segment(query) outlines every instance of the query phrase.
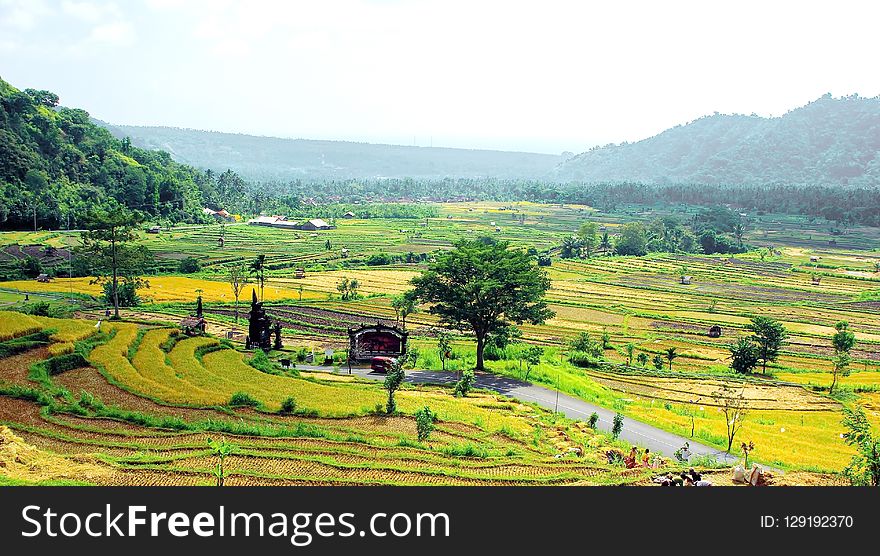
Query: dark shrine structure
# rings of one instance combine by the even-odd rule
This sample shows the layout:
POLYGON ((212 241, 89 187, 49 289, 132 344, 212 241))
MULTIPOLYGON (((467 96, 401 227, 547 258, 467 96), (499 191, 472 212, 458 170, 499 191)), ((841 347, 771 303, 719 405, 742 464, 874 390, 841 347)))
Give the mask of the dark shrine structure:
POLYGON ((250 349, 259 348, 268 351, 274 347, 276 349, 281 349, 282 345, 280 336, 281 330, 281 325, 277 322, 273 325, 270 320, 263 307, 263 303, 257 300, 256 292, 252 289, 252 301, 249 316, 249 323, 248 334, 245 339, 245 345, 246 349, 250 349), (273 343, 273 331, 275 338, 273 343))
POLYGON ((192 336, 204 334, 206 331, 206 321, 203 316, 202 298, 200 294, 197 299, 196 312, 194 316, 190 316, 183 319, 180 324, 182 331, 186 334, 192 336))
POLYGON ((709 328, 708 335, 709 337, 714 338, 718 338, 722 336, 722 328, 718 325, 713 325, 713 326, 709 328))
POLYGON ((358 328, 349 328, 348 332, 350 344, 349 349, 349 358, 350 362, 367 361, 378 356, 398 358, 405 355, 408 333, 395 326, 389 326, 379 323, 375 325, 364 325, 358 328))

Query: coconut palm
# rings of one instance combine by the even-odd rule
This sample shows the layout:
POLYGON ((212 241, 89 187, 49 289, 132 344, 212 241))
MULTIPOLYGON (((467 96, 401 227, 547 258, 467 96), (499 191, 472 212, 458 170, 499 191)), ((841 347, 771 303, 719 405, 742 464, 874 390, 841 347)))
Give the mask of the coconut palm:
POLYGON ((669 363, 669 369, 671 372, 672 368, 673 360, 679 356, 677 352, 677 348, 673 347, 669 347, 665 352, 665 356, 669 363))
POLYGON ((602 250, 603 255, 607 255, 612 249, 612 244, 608 233, 606 231, 602 236, 598 247, 602 250))

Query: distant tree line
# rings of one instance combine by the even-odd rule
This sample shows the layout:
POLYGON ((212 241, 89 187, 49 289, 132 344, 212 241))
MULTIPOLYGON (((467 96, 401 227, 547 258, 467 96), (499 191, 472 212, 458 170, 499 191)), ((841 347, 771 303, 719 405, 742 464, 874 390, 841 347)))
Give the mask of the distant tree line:
POLYGON ((220 173, 175 162, 167 152, 137 148, 126 138, 118 139, 94 123, 84 110, 59 106, 59 96, 47 91, 19 90, 0 79, 0 229, 52 229, 81 227, 88 209, 118 205, 143 213, 146 222, 211 222, 201 209, 224 209, 233 214, 284 214, 296 217, 340 217, 350 211, 358 218, 421 218, 437 216, 436 209, 423 204, 401 205, 391 201, 458 201, 481 200, 584 204, 608 211, 631 205, 726 205, 749 211, 797 214, 826 219, 841 226, 856 225, 880 226, 880 186, 788 185, 705 185, 696 183, 651 185, 637 182, 593 183, 528 179, 456 178, 425 180, 407 178, 343 180, 299 180, 288 182, 248 182, 230 169, 220 173))
POLYGON ((647 223, 631 222, 622 225, 614 237, 610 237, 607 229, 601 228, 594 222, 586 222, 582 224, 577 234, 564 238, 560 247, 560 257, 565 258, 589 258, 598 253, 604 255, 612 254, 642 256, 652 252, 721 254, 742 253, 750 248, 742 241, 746 230, 746 223, 740 215, 726 207, 716 206, 695 214, 690 222, 684 222, 677 216, 666 216, 653 219, 647 223))

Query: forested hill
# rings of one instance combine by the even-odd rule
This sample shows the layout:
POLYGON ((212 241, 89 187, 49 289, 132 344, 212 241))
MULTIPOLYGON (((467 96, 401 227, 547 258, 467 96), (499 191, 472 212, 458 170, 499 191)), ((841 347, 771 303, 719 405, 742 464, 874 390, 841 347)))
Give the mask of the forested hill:
POLYGON ((607 181, 632 181, 657 184, 688 183, 761 185, 766 184, 877 186, 880 182, 880 97, 872 98, 849 97, 837 98, 826 95, 811 103, 775 118, 738 115, 712 115, 668 130, 648 139, 634 143, 608 146, 587 151, 560 164, 553 173, 558 180, 607 181))
POLYGON ((145 127, 103 124, 118 138, 129 137, 136 146, 167 151, 178 161, 218 172, 231 169, 246 179, 256 181, 330 180, 356 178, 405 178, 428 179, 489 177, 503 179, 546 177, 562 159, 555 155, 519 152, 388 145, 350 142, 278 138, 165 127, 145 127))
POLYGON ((0 229, 19 229, 76 227, 88 208, 116 202, 147 213, 153 218, 175 221, 201 219, 203 206, 217 199, 216 185, 211 177, 192 167, 175 162, 168 153, 137 148, 127 140, 116 139, 106 130, 92 123, 86 111, 59 106, 59 97, 51 92, 28 89, 21 91, 0 79, 0 229))

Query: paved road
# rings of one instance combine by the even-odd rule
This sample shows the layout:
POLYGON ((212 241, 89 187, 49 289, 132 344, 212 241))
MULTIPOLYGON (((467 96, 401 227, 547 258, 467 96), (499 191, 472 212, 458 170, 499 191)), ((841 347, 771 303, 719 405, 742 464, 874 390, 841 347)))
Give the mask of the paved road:
MULTIPOLYGON (((475 387, 494 391, 525 402, 531 402, 551 410, 557 409, 571 419, 586 421, 594 411, 599 415, 598 429, 610 432, 615 412, 585 401, 551 389, 488 373, 478 373, 475 379, 475 387)), ((735 465, 740 459, 715 448, 704 445, 691 439, 676 435, 626 416, 620 438, 631 444, 647 448, 668 457, 673 457, 675 451, 688 442, 692 453, 699 455, 710 455, 721 461, 735 465)), ((416 383, 449 384, 456 382, 456 374, 450 372, 413 370, 406 373, 408 382, 416 383)), ((355 368, 351 371, 359 377, 376 380, 384 380, 385 374, 371 372, 369 368, 355 368)), ((331 371, 329 367, 300 366, 301 369, 331 371)), ((348 374, 348 368, 340 368, 338 372, 342 374, 348 374)))

